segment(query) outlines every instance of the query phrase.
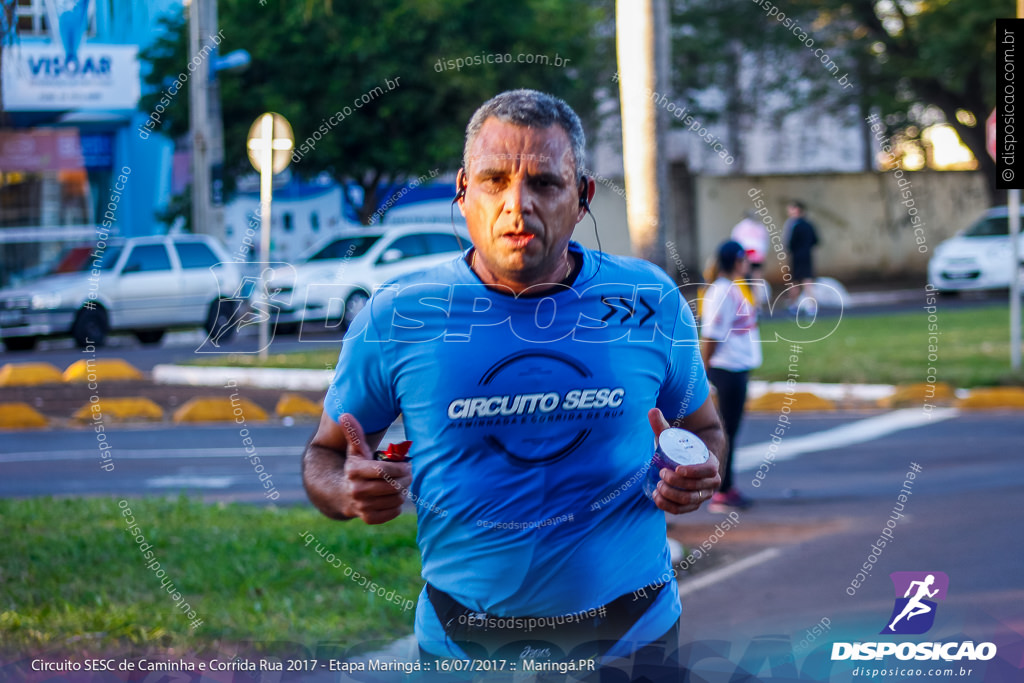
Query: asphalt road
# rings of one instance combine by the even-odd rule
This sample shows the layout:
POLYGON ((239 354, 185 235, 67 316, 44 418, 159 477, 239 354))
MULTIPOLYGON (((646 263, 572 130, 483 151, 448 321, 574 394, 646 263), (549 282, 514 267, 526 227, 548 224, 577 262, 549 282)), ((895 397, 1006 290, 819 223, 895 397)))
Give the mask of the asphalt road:
MULTIPOLYGON (((1024 514, 1024 423, 1019 414, 963 414, 897 432, 881 439, 809 453, 781 463, 767 475, 755 494, 759 503, 742 517, 735 531, 729 531, 719 546, 734 562, 693 578, 700 583, 689 593, 683 581, 684 624, 682 642, 689 642, 695 668, 705 671, 705 681, 736 672, 738 662, 747 657, 748 671, 759 673, 758 657, 776 658, 774 665, 765 663, 764 680, 795 678, 797 671, 813 680, 863 680, 850 674, 856 665, 890 668, 907 662, 829 662, 832 642, 973 640, 995 642, 1002 654, 990 663, 963 663, 975 670, 961 677, 959 663, 954 666, 957 675, 927 680, 1023 681, 1021 646, 1024 645, 1024 549, 1019 541, 1024 514), (926 636, 879 636, 889 619, 896 595, 888 574, 899 571, 943 572, 950 576, 947 598, 939 605, 933 627, 926 636), (743 544, 743 524, 761 527, 768 539, 758 547, 743 544), (902 514, 891 531, 894 540, 875 553, 872 549, 888 520, 902 514), (903 504, 898 500, 913 462, 920 467, 903 504), (851 584, 868 561, 872 566, 855 588, 851 584), (741 571, 730 573, 737 564, 748 563, 741 571), (741 535, 730 544, 729 532, 741 535), (784 660, 795 653, 796 664, 784 660)), ((886 677, 885 680, 918 680, 929 676, 886 677)), ((750 492, 750 470, 739 484, 750 492)), ((693 523, 713 516, 703 512, 693 516, 693 523)))
MULTIPOLYGON (((1024 600, 1022 526, 1024 519, 1024 422, 1019 413, 959 413, 950 409, 925 419, 914 409, 894 413, 794 414, 773 464, 755 486, 777 416, 749 416, 740 436, 737 485, 757 501, 695 561, 680 582, 684 612, 682 639, 696 683, 718 681, 859 681, 854 666, 935 668, 939 675, 887 676, 884 680, 976 681, 986 683, 1024 680, 1024 600), (833 642, 895 641, 954 641, 994 642, 1000 650, 990 662, 829 661, 833 642), (948 595, 937 606, 934 625, 926 635, 880 636, 897 598, 888 574, 899 571, 942 572, 949 576, 948 595), (880 552, 871 548, 892 518, 891 540, 880 552), (866 561, 872 565, 851 588, 866 561), (908 488, 908 474, 915 463, 917 471, 908 488)), ((161 427, 118 428, 108 433, 115 469, 102 472, 94 433, 87 429, 43 433, 8 432, 0 442, 0 496, 79 495, 117 496, 174 495, 181 491, 212 500, 235 500, 266 504, 265 492, 245 457, 236 426, 173 428, 161 427)), ((281 495, 278 504, 307 504, 301 489, 299 455, 312 425, 250 427, 255 445, 281 495)), ((725 517, 704 511, 670 519, 670 533, 694 549, 712 538, 725 517)), ((401 439, 397 430, 386 439, 401 439)))

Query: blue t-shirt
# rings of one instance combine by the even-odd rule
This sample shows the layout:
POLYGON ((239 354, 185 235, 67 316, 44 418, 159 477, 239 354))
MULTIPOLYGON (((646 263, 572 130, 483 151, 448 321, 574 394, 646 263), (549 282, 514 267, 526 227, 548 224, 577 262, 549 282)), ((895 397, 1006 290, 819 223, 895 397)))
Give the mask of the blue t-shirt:
MULTIPOLYGON (((658 406, 670 422, 701 407, 709 393, 692 314, 666 273, 645 261, 591 252, 574 242, 569 246, 583 265, 573 285, 542 296, 513 296, 485 287, 462 258, 389 282, 376 292, 347 332, 324 410, 336 421, 344 411, 354 415, 368 434, 386 429, 400 414, 412 446, 412 499, 418 506, 418 536, 424 579, 466 606, 496 616, 552 616, 583 612, 671 576, 664 515, 642 492, 642 478, 653 453, 654 439, 646 414, 658 406)), ((676 582, 671 582, 610 655, 623 656, 663 635, 680 616, 676 582)), ((416 635, 423 648, 437 655, 463 656, 445 635, 424 591, 417 606, 416 635)))

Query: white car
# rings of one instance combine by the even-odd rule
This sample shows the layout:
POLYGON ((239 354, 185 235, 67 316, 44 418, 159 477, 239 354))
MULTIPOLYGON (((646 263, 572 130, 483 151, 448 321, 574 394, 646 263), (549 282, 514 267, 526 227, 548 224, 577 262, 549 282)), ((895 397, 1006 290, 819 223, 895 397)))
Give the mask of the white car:
MULTIPOLYGON (((1007 288, 1010 284, 1012 271, 1012 253, 1008 227, 1008 210, 1006 206, 998 206, 990 209, 974 224, 936 247, 928 266, 928 280, 940 293, 951 293, 959 291, 1007 288)), ((1018 236, 1019 254, 1024 259, 1024 239, 1018 236)), ((1021 225, 1024 230, 1024 211, 1022 211, 1021 225)), ((1017 266, 1024 266, 1024 260, 1017 266)))
POLYGON ((229 324, 240 302, 241 272, 218 242, 206 234, 138 237, 110 241, 99 248, 92 246, 77 247, 70 250, 49 275, 0 291, 0 337, 8 350, 31 350, 41 337, 73 337, 79 347, 102 346, 110 332, 131 332, 144 344, 157 344, 168 329, 198 327, 217 333, 218 340, 224 340, 232 334, 229 324))
MULTIPOLYGON (((346 230, 327 239, 308 251, 301 262, 273 269, 269 276, 267 294, 274 318, 279 326, 291 327, 309 321, 338 321, 347 326, 363 307, 374 290, 388 280, 415 271, 429 268, 454 258, 471 244, 463 228, 458 228, 458 236, 450 223, 425 223, 389 227, 346 230)), ((256 300, 255 293, 250 305, 255 309, 262 309, 266 305, 256 300)))

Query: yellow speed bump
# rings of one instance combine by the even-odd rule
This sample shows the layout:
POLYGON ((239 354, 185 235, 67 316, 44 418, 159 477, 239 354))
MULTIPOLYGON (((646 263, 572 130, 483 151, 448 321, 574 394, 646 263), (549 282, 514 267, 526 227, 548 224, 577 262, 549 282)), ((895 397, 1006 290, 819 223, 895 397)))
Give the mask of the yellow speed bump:
POLYGON ((184 422, 241 422, 263 421, 267 419, 267 414, 261 407, 248 399, 236 396, 230 398, 205 396, 191 399, 177 409, 173 415, 173 421, 177 423, 184 422))
POLYGON ((73 418, 78 420, 93 421, 108 419, 121 421, 126 420, 162 420, 164 414, 162 408, 150 399, 143 397, 129 397, 113 398, 101 397, 98 401, 87 403, 74 413, 73 418))
POLYGON ((747 409, 752 411, 767 412, 780 412, 787 405, 790 411, 830 411, 835 410, 835 403, 828 399, 822 398, 810 392, 770 392, 748 402, 747 409))
POLYGON ((933 384, 925 383, 918 383, 906 384, 897 386, 895 392, 890 396, 878 400, 878 406, 884 408, 896 408, 911 407, 922 404, 923 402, 950 403, 956 400, 954 388, 950 384, 943 382, 933 384))
POLYGON ((0 370, 0 386, 27 386, 63 382, 63 378, 59 370, 50 363, 40 362, 27 362, 23 363, 6 363, 0 370))
POLYGON ((275 409, 275 414, 279 417, 308 418, 319 419, 323 409, 321 405, 312 401, 301 395, 293 393, 286 393, 281 395, 275 409))
POLYGON ((67 382, 90 382, 120 380, 139 380, 143 379, 141 372, 123 359, 115 358, 108 359, 81 359, 71 364, 63 373, 63 380, 67 382))
POLYGON ((21 402, 0 403, 0 429, 18 429, 47 427, 48 422, 45 417, 28 404, 21 402))
POLYGON ((968 396, 957 403, 958 407, 966 409, 1003 409, 1007 408, 1018 409, 1024 409, 1024 389, 1016 387, 997 387, 995 388, 984 388, 971 390, 968 396))

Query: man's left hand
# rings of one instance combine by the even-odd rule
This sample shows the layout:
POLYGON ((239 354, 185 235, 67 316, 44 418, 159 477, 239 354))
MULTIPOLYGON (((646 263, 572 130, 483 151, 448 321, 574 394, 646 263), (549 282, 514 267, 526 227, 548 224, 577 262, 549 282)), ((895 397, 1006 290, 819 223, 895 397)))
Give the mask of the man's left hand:
MULTIPOLYGON (((663 468, 660 473, 661 480, 655 490, 654 503, 662 510, 675 514, 682 514, 696 510, 717 491, 721 483, 718 460, 714 453, 709 451, 709 459, 703 464, 676 467, 674 471, 663 468)), ((656 438, 666 429, 671 427, 660 410, 655 408, 648 412, 649 421, 656 438)))

